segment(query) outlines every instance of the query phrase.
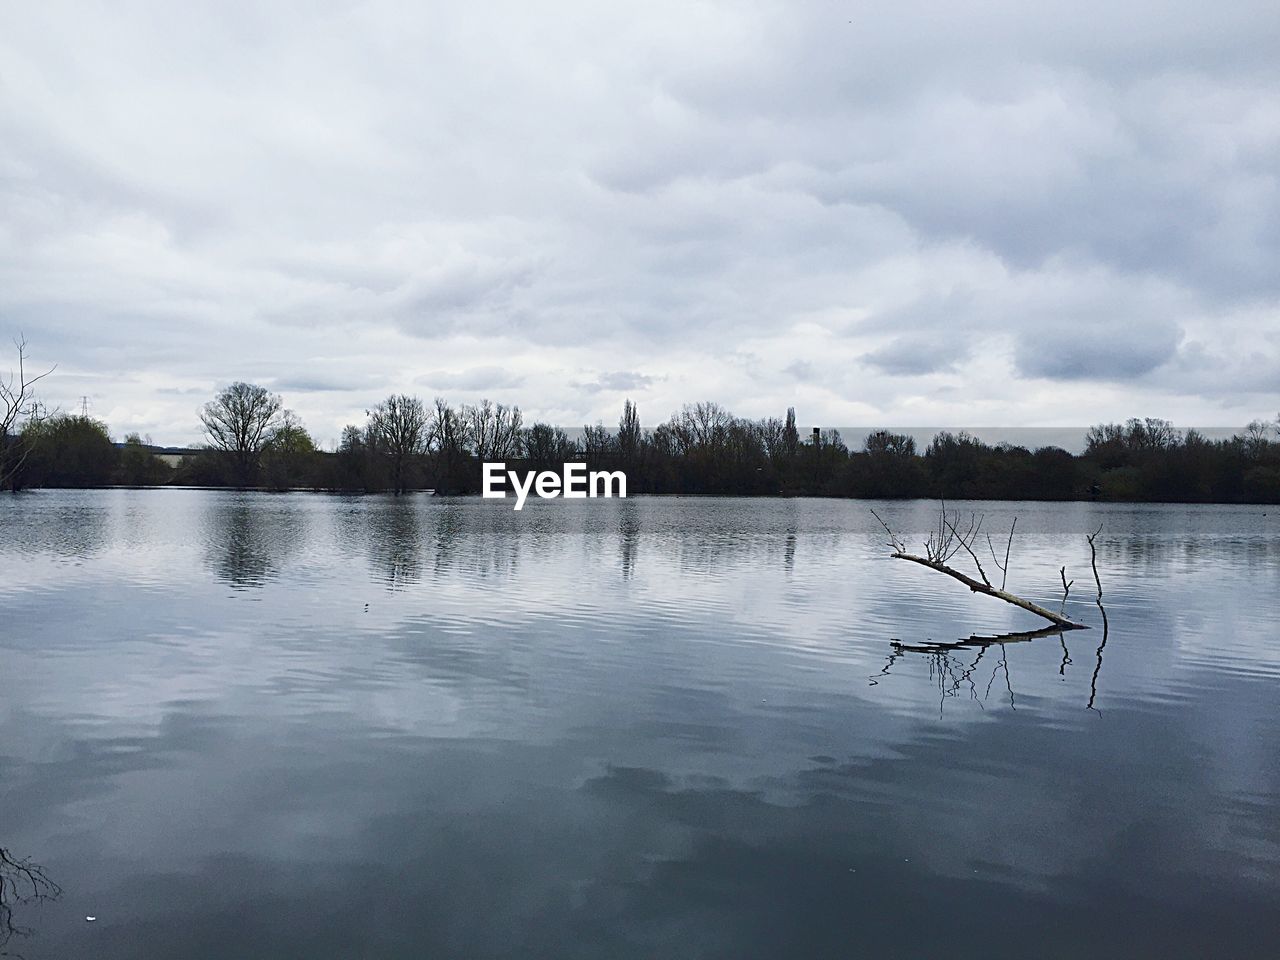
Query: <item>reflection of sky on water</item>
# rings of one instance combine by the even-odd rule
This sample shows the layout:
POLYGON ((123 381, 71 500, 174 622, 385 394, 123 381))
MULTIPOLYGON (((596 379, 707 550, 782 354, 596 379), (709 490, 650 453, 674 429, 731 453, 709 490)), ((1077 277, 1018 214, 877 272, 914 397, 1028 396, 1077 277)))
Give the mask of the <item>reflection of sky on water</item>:
MULTIPOLYGON (((829 954, 1026 956, 1028 936, 1110 956, 1140 929, 1153 956, 1255 955, 1280 932, 1262 909, 1280 890, 1275 621, 1280 522, 1256 509, 986 505, 992 530, 1019 516, 1010 586, 1058 606, 1058 565, 1068 564, 1074 614, 1095 624, 1084 534, 1105 521, 1100 554, 1111 624, 1094 713, 1085 709, 1101 630, 1080 631, 1049 638, 988 648, 973 675, 977 694, 941 698, 932 657, 890 647, 1038 627, 1034 618, 882 557, 882 532, 862 503, 690 499, 532 503, 522 513, 481 501, 122 491, 31 495, 0 516, 0 602, 8 615, 0 721, 5 845, 41 858, 68 892, 37 912, 27 956, 79 955, 236 956, 778 955, 829 954)), ((882 514, 902 532, 925 530, 931 504, 885 504, 882 514)))

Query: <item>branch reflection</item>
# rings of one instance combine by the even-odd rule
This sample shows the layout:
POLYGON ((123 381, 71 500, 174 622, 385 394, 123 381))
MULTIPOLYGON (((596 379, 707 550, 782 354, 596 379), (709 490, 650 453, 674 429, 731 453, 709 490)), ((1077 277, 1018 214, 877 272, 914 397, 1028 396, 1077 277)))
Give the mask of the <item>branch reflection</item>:
POLYGON ((43 868, 29 859, 15 857, 6 849, 0 846, 0 956, 11 956, 4 949, 13 938, 30 936, 33 931, 14 922, 13 910, 15 906, 56 899, 61 895, 61 888, 45 874, 43 868))
MULTIPOLYGON (((1011 644, 1029 642, 1053 636, 1058 638, 1063 656, 1058 665, 1058 673, 1065 682, 1067 666, 1073 663, 1065 639, 1065 631, 1055 626, 1049 626, 1042 629, 991 636, 975 635, 954 641, 942 642, 905 643, 897 640, 890 640, 891 652, 881 670, 868 678, 870 686, 878 685, 891 671, 898 662, 913 655, 924 657, 928 664, 929 676, 938 689, 940 716, 947 699, 964 695, 981 706, 989 697, 997 678, 1003 674, 1006 697, 1011 709, 1017 709, 1017 698, 1011 677, 1006 647, 1011 644), (986 681, 981 696, 973 676, 990 648, 997 648, 999 658, 986 681), (965 654, 974 651, 977 655, 970 657, 965 654)), ((1103 636, 1090 684, 1089 709, 1094 709, 1102 663, 1102 654, 1110 629, 1103 609, 1103 636)))

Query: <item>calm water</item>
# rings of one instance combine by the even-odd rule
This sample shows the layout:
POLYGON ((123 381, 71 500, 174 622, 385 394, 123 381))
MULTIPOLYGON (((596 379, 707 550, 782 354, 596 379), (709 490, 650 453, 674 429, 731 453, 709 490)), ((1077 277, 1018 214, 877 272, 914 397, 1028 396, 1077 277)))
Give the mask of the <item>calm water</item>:
MULTIPOLYGON (((866 502, 670 499, 533 502, 519 515, 500 502, 159 491, 48 492, 0 499, 0 846, 40 862, 65 891, 58 902, 15 908, 34 936, 8 944, 30 957, 267 958, 500 957, 1280 957, 1280 512, 1273 508, 984 504, 997 534, 1019 517, 1009 587, 1058 608, 1060 565, 1077 581, 1068 610, 1096 628, 1020 642, 931 649, 927 645, 1038 627, 1036 619, 915 566, 888 559, 866 502), (1099 555, 1110 625, 1104 649, 1084 536, 1103 521, 1099 555)), ((872 504, 904 533, 926 529, 932 504, 872 504)))

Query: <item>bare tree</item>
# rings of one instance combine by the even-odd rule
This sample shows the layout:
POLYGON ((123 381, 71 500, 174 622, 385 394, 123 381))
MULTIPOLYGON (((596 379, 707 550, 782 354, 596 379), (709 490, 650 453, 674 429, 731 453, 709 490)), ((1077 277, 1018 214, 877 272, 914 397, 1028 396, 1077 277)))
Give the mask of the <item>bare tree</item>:
POLYGON ((896 434, 884 429, 880 429, 869 434, 864 440, 864 452, 876 456, 897 457, 901 458, 914 457, 916 453, 916 444, 914 438, 905 434, 896 434))
POLYGON ((223 390, 216 398, 205 405, 200 415, 211 447, 224 453, 231 461, 237 485, 242 488, 250 485, 255 477, 263 448, 282 422, 282 398, 259 386, 238 381, 223 390))
POLYGON ((438 397, 434 399, 430 425, 430 444, 439 450, 453 450, 460 454, 464 454, 469 443, 469 430, 462 414, 450 406, 444 398, 438 397))
POLYGON ((461 414, 472 451, 480 460, 493 461, 521 456, 522 415, 518 406, 508 407, 500 403, 496 404, 486 398, 477 405, 464 405, 461 414))
POLYGON ((725 439, 729 426, 734 418, 732 414, 715 402, 704 401, 689 405, 685 405, 680 416, 680 427, 687 435, 686 446, 704 449, 719 447, 725 439))
POLYGON ((1270 445, 1269 431, 1271 425, 1266 423, 1259 419, 1255 419, 1246 426, 1244 435, 1238 439, 1242 441, 1246 456, 1255 461, 1262 459, 1270 445))
POLYGON ((493 426, 488 455, 491 460, 503 460, 520 457, 523 453, 523 419, 519 406, 507 407, 500 403, 495 406, 493 426))
POLYGON ((30 452, 30 445, 18 438, 24 424, 40 419, 40 409, 34 394, 34 385, 54 371, 57 365, 33 377, 27 374, 27 341, 20 335, 14 342, 17 352, 17 370, 0 377, 0 489, 10 487, 30 452))
POLYGON ((438 462, 436 481, 436 493, 446 492, 456 484, 459 469, 466 456, 471 439, 469 422, 463 411, 458 411, 451 407, 444 398, 436 397, 429 425, 429 444, 435 449, 438 462))
POLYGON ((495 411, 492 402, 483 398, 478 405, 463 405, 461 415, 472 450, 482 460, 487 458, 492 446, 495 427, 495 411))
POLYGON ((1132 417, 1127 423, 1127 429, 1134 447, 1142 449, 1153 450, 1166 449, 1177 446, 1181 440, 1181 434, 1168 420, 1147 417, 1141 420, 1132 417))
MULTIPOLYGON (((1083 629, 1087 626, 1005 590, 1005 579, 999 588, 993 586, 974 548, 982 526, 984 517, 972 514, 965 521, 959 513, 949 513, 944 502, 941 507, 937 524, 924 544, 924 556, 909 553, 905 544, 878 514, 871 512, 890 536, 891 557, 916 563, 958 580, 974 592, 994 597, 1035 614, 1063 629, 1083 629), (950 561, 962 551, 967 554, 974 564, 980 580, 973 578, 950 565, 950 561)), ((1006 577, 1016 521, 1016 517, 1008 535, 1003 566, 996 557, 995 548, 988 537, 988 543, 994 562, 1006 577)))
POLYGON ((577 453, 576 446, 563 429, 544 423, 536 423, 524 432, 522 440, 524 453, 532 465, 545 469, 572 459, 577 453))
POLYGON ((758 425, 760 441, 763 449, 770 462, 776 465, 782 461, 786 452, 786 434, 784 422, 778 418, 773 417, 760 420, 758 425))
POLYGON ((370 421, 369 430, 390 459, 394 494, 398 496, 405 491, 407 468, 411 459, 425 451, 429 437, 429 415, 422 401, 415 396, 401 394, 390 396, 369 412, 370 421))
POLYGON ((607 456, 612 453, 615 447, 615 438, 601 422, 594 425, 584 425, 581 443, 583 456, 589 460, 593 460, 607 456))

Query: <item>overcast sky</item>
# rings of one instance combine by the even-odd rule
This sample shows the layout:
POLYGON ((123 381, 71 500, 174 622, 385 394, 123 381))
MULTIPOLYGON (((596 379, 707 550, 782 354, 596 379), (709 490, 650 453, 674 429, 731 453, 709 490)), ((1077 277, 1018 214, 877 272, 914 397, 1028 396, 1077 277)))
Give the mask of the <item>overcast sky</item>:
POLYGON ((1280 15, 1275 1, 1150 3, 675 2, 595 3, 3 4, 0 53, 0 334, 25 333, 36 361, 59 363, 45 399, 107 419, 116 437, 136 429, 168 444, 198 439, 197 408, 220 386, 241 378, 276 389, 323 443, 390 391, 520 403, 527 416, 567 425, 615 419, 629 396, 649 427, 689 401, 714 398, 742 416, 780 415, 793 404, 805 424, 1073 425, 1145 414, 1185 424, 1236 425, 1280 409, 1280 15))

